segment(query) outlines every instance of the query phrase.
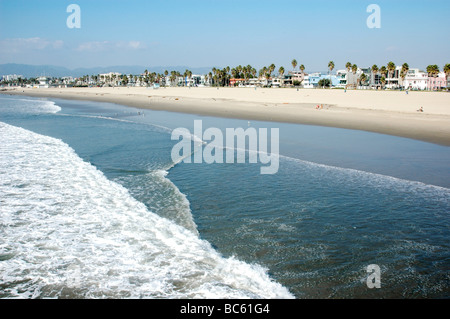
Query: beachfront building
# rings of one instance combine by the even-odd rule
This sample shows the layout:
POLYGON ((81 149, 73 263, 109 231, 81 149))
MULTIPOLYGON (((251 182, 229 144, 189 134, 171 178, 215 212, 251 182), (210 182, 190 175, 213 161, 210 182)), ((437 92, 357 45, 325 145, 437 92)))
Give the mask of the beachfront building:
POLYGON ((318 82, 320 79, 320 73, 312 73, 307 75, 306 75, 302 84, 303 88, 308 88, 306 89, 314 88, 318 86, 318 82))
POLYGON ((312 73, 305 76, 302 84, 303 88, 315 88, 319 87, 319 81, 326 79, 330 80, 330 87, 339 87, 341 79, 340 75, 333 75, 325 74, 318 72, 314 73, 312 73))
POLYGON ((99 74, 100 81, 106 85, 117 85, 116 81, 119 80, 122 74, 121 73, 113 72, 108 72, 110 73, 99 74))
POLYGON ((302 85, 304 81, 307 74, 301 71, 289 71, 288 74, 284 75, 284 76, 281 81, 280 86, 289 87, 302 85))
POLYGON ((162 80, 164 84, 164 86, 169 87, 173 86, 171 79, 171 76, 167 75, 169 76, 164 76, 162 79, 162 80))
POLYGON ((22 75, 10 74, 8 75, 4 75, 1 77, 1 81, 4 82, 12 82, 20 80, 18 79, 23 79, 23 77, 22 75))
POLYGON ((347 82, 347 70, 338 70, 337 69, 336 76, 338 82, 336 86, 338 88, 346 88, 347 82))
POLYGON ((229 83, 231 87, 236 86, 244 86, 245 84, 245 79, 239 78, 231 78, 229 81, 229 83))
POLYGON ((358 89, 368 89, 371 87, 372 81, 372 72, 371 68, 360 68, 361 73, 360 74, 357 79, 358 89), (364 76, 365 79, 363 79, 363 74, 364 76))
POLYGON ((66 85, 71 84, 72 84, 76 81, 75 80, 72 76, 66 76, 61 78, 62 83, 66 85))
POLYGON ((72 87, 74 85, 75 81, 75 79, 71 76, 64 76, 66 77, 62 77, 59 84, 59 87, 62 88, 72 87))
POLYGON ((355 88, 359 85, 359 81, 360 77, 363 73, 363 71, 359 67, 354 74, 352 71, 344 70, 338 70, 336 74, 335 86, 339 88, 355 88))
POLYGON ((252 78, 248 80, 248 84, 246 84, 250 87, 257 87, 262 86, 259 78, 252 78))
POLYGON ((274 77, 273 79, 272 77, 271 85, 272 87, 279 88, 283 86, 284 86, 284 77, 274 77))
POLYGON ((174 86, 183 86, 184 84, 184 77, 182 76, 176 76, 174 84, 174 86))
POLYGON ((184 78, 184 85, 190 87, 204 86, 206 77, 204 76, 206 75, 191 75, 190 77, 188 76, 184 78))
POLYGON ((291 78, 292 84, 299 83, 301 85, 304 80, 305 76, 305 73, 301 71, 291 71, 287 73, 291 75, 291 78))
POLYGON ((208 80, 208 79, 207 75, 204 74, 202 75, 201 76, 200 82, 198 86, 201 87, 203 87, 209 85, 208 80))
POLYGON ((392 73, 388 72, 387 75, 386 79, 386 83, 385 87, 391 89, 396 89, 401 87, 401 80, 400 75, 402 67, 400 66, 396 66, 395 70, 392 73))
POLYGON ((409 70, 404 79, 402 85, 404 89, 413 90, 439 90, 446 89, 447 85, 448 85, 446 76, 444 72, 439 73, 436 77, 429 76, 427 72, 414 68, 409 70))
POLYGON ((48 88, 49 86, 50 80, 51 79, 45 76, 42 76, 37 79, 39 82, 40 83, 36 85, 36 87, 41 88, 48 88))
POLYGON ((428 74, 416 68, 412 68, 414 69, 409 69, 404 79, 402 84, 404 89, 411 90, 426 90, 428 86, 428 74))
POLYGON ((444 89, 447 87, 447 81, 446 76, 444 72, 440 72, 436 77, 430 76, 428 78, 427 85, 427 89, 433 91, 444 89))
POLYGON ((136 81, 134 82, 134 86, 139 87, 146 87, 147 85, 147 84, 144 80, 144 76, 140 75, 136 78, 136 81))
POLYGON ((370 72, 369 82, 368 84, 370 88, 375 89, 381 89, 382 85, 381 78, 382 80, 382 76, 378 71, 377 73, 373 73, 371 69, 370 72))
POLYGON ((288 87, 294 86, 293 85, 292 74, 288 73, 283 76, 283 81, 282 79, 283 85, 283 86, 288 87))

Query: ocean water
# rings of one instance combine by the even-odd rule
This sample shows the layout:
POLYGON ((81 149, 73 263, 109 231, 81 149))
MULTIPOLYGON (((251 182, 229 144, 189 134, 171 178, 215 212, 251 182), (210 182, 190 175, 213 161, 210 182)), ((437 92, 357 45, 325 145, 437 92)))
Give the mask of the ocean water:
MULTIPOLYGON (((450 297, 450 148, 401 138, 357 131, 310 126, 225 119, 136 109, 108 103, 0 96, 0 298, 446 298, 450 297), (175 143, 170 137, 173 128, 186 127, 193 132, 194 119, 202 119, 204 128, 275 127, 280 129, 280 160, 278 174, 260 175, 261 164, 217 164, 172 162, 171 151, 175 143), (367 265, 379 264, 381 288, 369 289, 367 285, 367 265)), ((196 144, 200 137, 192 136, 196 144)))

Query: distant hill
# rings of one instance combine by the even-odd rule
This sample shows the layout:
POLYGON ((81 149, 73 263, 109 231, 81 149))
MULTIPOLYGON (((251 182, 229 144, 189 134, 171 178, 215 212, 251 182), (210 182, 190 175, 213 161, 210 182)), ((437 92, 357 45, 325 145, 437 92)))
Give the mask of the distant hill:
POLYGON ((186 66, 156 66, 152 67, 148 66, 113 66, 105 67, 83 68, 70 69, 63 67, 51 65, 33 65, 8 63, 9 64, 0 64, 0 76, 4 75, 13 74, 21 75, 27 78, 43 76, 54 77, 62 77, 67 76, 78 77, 86 75, 94 75, 102 73, 116 72, 124 74, 131 74, 135 75, 140 74, 147 70, 150 72, 162 73, 166 70, 170 71, 174 70, 183 73, 186 69, 190 70, 194 74, 205 74, 211 71, 212 67, 199 67, 193 68, 186 66))

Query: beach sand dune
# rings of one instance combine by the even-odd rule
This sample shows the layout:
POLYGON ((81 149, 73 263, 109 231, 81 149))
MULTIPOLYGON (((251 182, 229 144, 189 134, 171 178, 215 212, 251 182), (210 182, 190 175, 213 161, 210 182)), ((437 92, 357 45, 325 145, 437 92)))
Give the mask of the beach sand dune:
POLYGON ((67 99, 76 99, 109 102, 147 109, 160 110, 232 118, 305 124, 361 130, 405 137, 450 146, 450 94, 443 92, 418 92, 392 91, 354 90, 327 89, 257 88, 190 88, 186 87, 153 89, 149 88, 139 88, 112 87, 108 88, 71 88, 19 89, 2 91, 7 94, 18 94, 39 97, 51 97, 67 99), (424 112, 418 112, 421 107, 424 112))

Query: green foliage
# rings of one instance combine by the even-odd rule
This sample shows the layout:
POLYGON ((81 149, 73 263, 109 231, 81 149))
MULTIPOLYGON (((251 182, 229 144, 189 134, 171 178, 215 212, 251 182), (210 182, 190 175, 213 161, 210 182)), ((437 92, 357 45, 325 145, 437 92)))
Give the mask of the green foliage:
POLYGON ((331 86, 331 82, 330 79, 321 79, 320 81, 319 79, 318 86, 321 87, 329 87, 331 86))

